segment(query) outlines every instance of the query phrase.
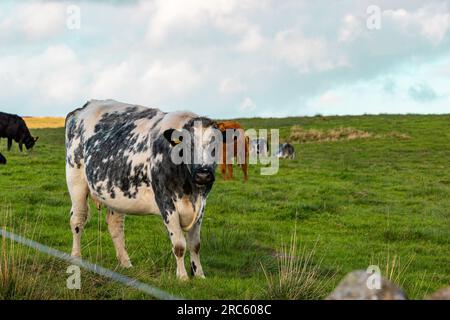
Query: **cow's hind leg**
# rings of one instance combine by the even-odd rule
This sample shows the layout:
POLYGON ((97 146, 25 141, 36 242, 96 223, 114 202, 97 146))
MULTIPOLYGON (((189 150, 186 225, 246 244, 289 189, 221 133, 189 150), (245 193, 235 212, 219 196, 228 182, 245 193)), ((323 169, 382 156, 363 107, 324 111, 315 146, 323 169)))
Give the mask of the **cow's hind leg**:
POLYGON ((191 271, 192 275, 201 278, 205 278, 200 260, 199 252, 200 250, 200 239, 201 219, 199 219, 189 231, 187 235, 187 243, 190 253, 190 257, 191 265, 190 263, 191 271))
POLYGON ((179 216, 175 210, 171 212, 166 212, 166 216, 164 218, 165 225, 167 229, 172 243, 172 247, 173 253, 176 259, 177 267, 176 273, 178 278, 183 281, 188 280, 188 277, 184 262, 184 257, 186 249, 186 240, 180 225, 179 216))
POLYGON ((107 211, 107 216, 106 221, 108 225, 108 229, 115 247, 117 257, 121 266, 127 268, 133 267, 132 266, 131 262, 125 247, 124 226, 125 214, 115 212, 108 208, 107 211))
POLYGON ((72 205, 70 223, 73 236, 72 256, 77 257, 81 257, 81 238, 83 231, 85 225, 89 214, 89 209, 87 199, 89 193, 87 183, 77 174, 72 173, 70 168, 67 178, 72 205))
POLYGON ((12 146, 12 138, 8 138, 7 141, 7 150, 10 151, 12 146))
POLYGON ((232 164, 227 164, 228 178, 228 179, 232 179, 233 177, 233 164, 231 163, 232 164))
POLYGON ((226 164, 222 164, 220 165, 221 173, 223 180, 227 180, 226 171, 226 164))

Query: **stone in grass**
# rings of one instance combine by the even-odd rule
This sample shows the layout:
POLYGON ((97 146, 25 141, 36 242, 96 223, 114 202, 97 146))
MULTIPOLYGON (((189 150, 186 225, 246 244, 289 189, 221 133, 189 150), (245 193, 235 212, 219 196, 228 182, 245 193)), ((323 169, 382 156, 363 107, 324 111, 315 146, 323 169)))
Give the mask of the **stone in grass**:
POLYGON ((364 271, 358 271, 349 272, 336 288, 327 298, 327 300, 406 300, 407 298, 403 290, 394 285, 394 284, 381 276, 381 284, 380 289, 371 289, 370 287, 371 279, 369 279, 372 275, 364 271))
POLYGON ((443 288, 430 295, 425 298, 428 300, 450 300, 450 287, 445 287, 447 288, 443 288))

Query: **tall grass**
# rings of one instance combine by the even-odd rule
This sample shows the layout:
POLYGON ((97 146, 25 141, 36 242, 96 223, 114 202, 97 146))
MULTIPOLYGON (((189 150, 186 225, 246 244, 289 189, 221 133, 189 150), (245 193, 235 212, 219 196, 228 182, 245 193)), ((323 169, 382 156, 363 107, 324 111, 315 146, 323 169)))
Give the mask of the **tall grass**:
POLYGON ((314 262, 317 242, 311 250, 304 246, 298 246, 296 231, 294 231, 289 244, 283 244, 279 252, 276 256, 277 260, 277 267, 276 271, 271 273, 261 264, 262 269, 265 276, 267 285, 266 294, 268 299, 309 300, 321 299, 327 296, 329 284, 335 280, 336 273, 321 270, 321 260, 314 262))
POLYGON ((379 258, 371 257, 371 265, 375 265, 380 268, 381 276, 388 280, 397 286, 403 289, 408 295, 409 298, 412 292, 417 293, 419 287, 423 287, 423 282, 425 279, 425 274, 423 274, 421 278, 414 281, 414 283, 411 283, 408 278, 408 271, 411 265, 414 260, 414 256, 409 256, 405 262, 405 258, 402 259, 398 254, 392 254, 388 251, 386 256, 379 258), (406 289, 411 288, 411 291, 406 289))
MULTIPOLYGON (((37 290, 37 284, 40 279, 40 274, 42 274, 45 266, 45 270, 47 275, 46 280, 49 280, 49 276, 52 272, 53 264, 44 264, 38 259, 38 255, 29 248, 24 248, 20 245, 16 245, 14 241, 6 238, 2 237, 1 241, 0 264, 0 299, 45 299, 47 296, 45 291, 37 290)), ((11 209, 6 207, 3 217, 3 223, 0 223, 0 227, 7 231, 8 226, 12 226, 11 209)), ((27 221, 23 221, 22 226, 18 231, 22 234, 30 234, 33 238, 37 233, 36 225, 31 229, 27 221)), ((15 231, 13 227, 10 227, 9 230, 14 233, 15 231)))
MULTIPOLYGON (((88 272, 82 271, 82 290, 71 290, 66 287, 67 272, 67 263, 45 255, 38 252, 32 248, 18 244, 14 241, 1 236, 0 243, 0 300, 29 300, 33 299, 42 300, 63 298, 62 299, 104 298, 109 296, 101 288, 106 291, 117 292, 127 292, 132 291, 106 278, 88 272)), ((0 208, 0 228, 30 239, 39 239, 41 231, 42 219, 41 213, 33 222, 28 221, 28 217, 22 218, 19 223, 13 217, 11 207, 0 208)), ((97 260, 101 254, 99 240, 97 240, 97 245, 94 249, 96 253, 88 256, 97 260)), ((92 245, 88 245, 89 250, 92 245)))

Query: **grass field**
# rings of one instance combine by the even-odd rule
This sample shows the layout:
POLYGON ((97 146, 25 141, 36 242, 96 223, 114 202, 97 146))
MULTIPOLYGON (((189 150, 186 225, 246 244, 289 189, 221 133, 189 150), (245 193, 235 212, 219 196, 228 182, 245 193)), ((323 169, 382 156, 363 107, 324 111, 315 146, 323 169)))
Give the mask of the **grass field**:
POLYGON ((26 123, 28 128, 32 129, 53 128, 59 128, 64 127, 65 123, 65 118, 63 117, 25 117, 24 119, 26 123))
MULTIPOLYGON (((224 182, 219 176, 209 197, 202 232, 202 263, 207 279, 179 283, 175 277, 175 263, 161 218, 157 216, 140 217, 128 216, 126 222, 126 242, 134 267, 129 270, 119 269, 104 219, 105 211, 100 218, 94 207, 82 241, 84 258, 164 289, 180 297, 202 299, 270 299, 291 298, 308 299, 325 297, 348 272, 377 263, 384 274, 402 286, 410 298, 420 299, 430 292, 450 284, 450 116, 380 115, 381 116, 310 117, 275 119, 239 119, 246 128, 278 128, 282 138, 288 138, 292 126, 321 130, 349 127, 371 133, 369 138, 296 144, 296 160, 281 160, 278 174, 273 176, 259 176, 259 166, 251 166, 249 182, 243 184, 241 174, 237 168, 235 180, 224 182), (293 288, 272 288, 277 285, 279 261, 283 259, 283 246, 288 246, 295 232, 300 259, 309 259, 305 263, 314 275, 310 285, 293 288)), ((50 129, 32 129, 32 134, 41 137, 31 153, 19 153, 15 144, 12 152, 6 152, 6 139, 1 141, 0 150, 8 160, 8 165, 0 168, 0 222, 9 229, 66 252, 70 251, 72 238, 69 226, 70 202, 65 182, 63 128, 50 129)), ((0 244, 0 263, 3 267, 0 279, 0 298, 137 299, 149 297, 84 271, 81 290, 66 290, 67 265, 3 240, 0 244), (9 266, 9 271, 5 277, 5 266, 9 266)))

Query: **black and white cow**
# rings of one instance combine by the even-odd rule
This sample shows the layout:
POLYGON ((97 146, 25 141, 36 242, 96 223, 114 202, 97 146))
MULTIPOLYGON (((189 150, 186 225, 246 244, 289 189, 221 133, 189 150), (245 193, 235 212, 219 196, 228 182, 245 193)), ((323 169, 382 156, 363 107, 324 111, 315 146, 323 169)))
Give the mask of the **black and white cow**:
POLYGON ((279 149, 277 155, 278 158, 290 159, 294 159, 295 157, 295 150, 293 146, 289 143, 279 144, 279 149))
MULTIPOLYGON (((200 231, 207 197, 215 179, 216 161, 207 160, 208 147, 217 139, 222 139, 212 120, 187 112, 176 112, 166 113, 156 109, 122 103, 112 100, 91 100, 81 108, 73 111, 66 117, 66 178, 72 203, 70 224, 73 235, 72 257, 81 257, 81 235, 87 219, 89 210, 87 200, 89 195, 107 207, 107 224, 115 247, 118 260, 123 267, 131 267, 130 259, 125 248, 124 233, 124 222, 125 214, 145 215, 150 214, 160 214, 167 229, 177 263, 177 277, 183 280, 188 278, 184 262, 186 245, 190 252, 192 274, 198 277, 204 277, 199 255, 200 245, 200 231), (202 135, 200 162, 188 161, 177 164, 172 161, 171 155, 182 139, 177 133, 186 132, 193 138, 199 128, 202 135)), ((199 156, 193 144, 186 154, 180 156, 199 156)))

